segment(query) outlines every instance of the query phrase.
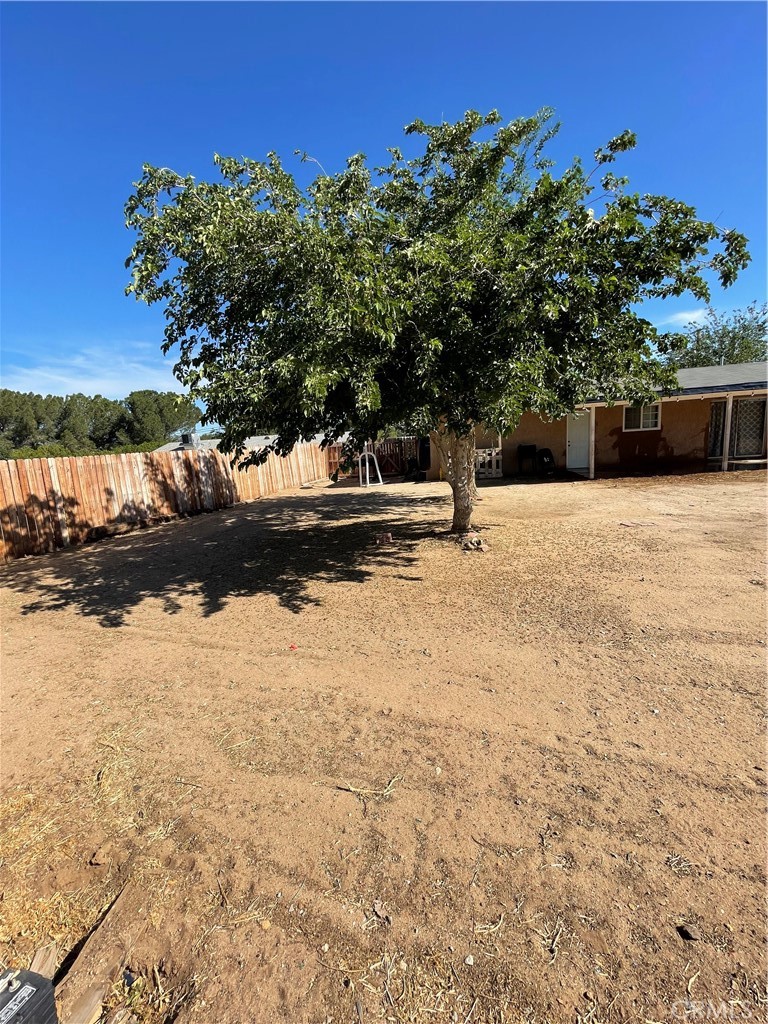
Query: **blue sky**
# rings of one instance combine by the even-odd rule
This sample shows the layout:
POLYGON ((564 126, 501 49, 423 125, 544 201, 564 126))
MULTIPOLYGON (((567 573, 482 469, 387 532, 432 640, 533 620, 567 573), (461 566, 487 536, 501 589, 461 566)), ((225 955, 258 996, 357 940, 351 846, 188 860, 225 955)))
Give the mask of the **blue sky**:
MULTIPOLYGON (((162 314, 124 296, 124 260, 131 245, 121 209, 145 161, 202 177, 212 174, 212 153, 260 158, 271 148, 287 158, 297 147, 308 151, 329 170, 341 168, 346 155, 363 150, 375 164, 384 161, 384 147, 402 142, 402 126, 414 119, 457 119, 467 108, 498 109, 507 120, 552 105, 564 126, 551 151, 561 168, 577 153, 587 162, 596 148, 627 127, 637 132, 640 146, 617 166, 640 192, 665 192, 696 205, 701 215, 749 235, 754 262, 732 289, 714 292, 713 305, 726 310, 765 298, 766 152, 766 7, 760 2, 534 3, 177 3, 3 3, 2 8, 2 368, 4 386, 47 393, 98 392, 117 398, 137 387, 175 388, 170 360, 161 356, 162 314)), ((691 297, 647 310, 653 322, 684 322, 701 312, 691 297)))

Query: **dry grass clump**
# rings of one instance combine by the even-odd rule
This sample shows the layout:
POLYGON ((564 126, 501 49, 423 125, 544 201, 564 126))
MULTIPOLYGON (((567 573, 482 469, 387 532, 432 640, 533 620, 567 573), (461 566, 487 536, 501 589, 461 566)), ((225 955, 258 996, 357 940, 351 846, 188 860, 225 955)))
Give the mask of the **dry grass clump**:
MULTIPOLYGON (((140 768, 133 747, 139 735, 129 723, 97 739, 96 765, 89 779, 68 786, 65 782, 50 797, 27 791, 11 791, 0 803, 0 834, 4 835, 0 861, 0 960, 9 966, 28 967, 36 950, 52 941, 59 947, 57 968, 74 959, 121 893, 129 876, 137 885, 137 891, 151 892, 151 900, 141 911, 150 927, 158 927, 170 905, 180 898, 180 880, 164 869, 153 854, 153 843, 169 838, 177 824, 165 809, 169 799, 161 790, 160 783, 147 785, 147 772, 141 772, 141 789, 135 783, 140 768)), ((119 977, 107 999, 105 1013, 125 1009, 141 1024, 161 1024, 175 1020, 182 1007, 191 1000, 202 978, 167 973, 163 961, 146 963, 138 958, 119 977)))
POLYGON ((443 1020, 452 1024, 502 1024, 535 1019, 533 1008, 525 1009, 525 981, 514 974, 510 966, 489 953, 479 950, 462 962, 439 951, 427 948, 415 954, 397 950, 385 953, 376 961, 365 966, 353 967, 345 961, 337 965, 320 962, 326 967, 341 974, 344 984, 362 1010, 365 1006, 375 1007, 387 1021, 395 1021, 399 1024, 419 1024, 431 1020, 443 1020))
POLYGON ((70 820, 66 807, 59 807, 53 816, 48 802, 33 793, 15 792, 0 802, 0 832, 3 836, 0 876, 2 895, 0 899, 0 943, 3 963, 21 967, 28 966, 37 948, 51 941, 57 942, 62 958, 93 928, 113 900, 118 887, 118 881, 108 872, 83 885, 55 886, 55 866, 73 858, 79 845, 75 827, 70 820))
MULTIPOLYGON (((65 783, 49 796, 22 790, 11 791, 0 802, 0 832, 3 836, 0 866, 0 955, 5 963, 26 968, 38 947, 52 941, 58 943, 60 963, 91 931, 109 908, 125 881, 113 856, 115 849, 122 849, 124 862, 136 844, 127 834, 140 838, 142 846, 171 833, 175 822, 158 817, 157 794, 134 791, 135 764, 123 741, 126 725, 97 740, 100 762, 87 785, 69 786, 65 783)), ((152 868, 150 856, 132 865, 132 875, 152 868)), ((138 736, 131 731, 132 742, 138 736)))
POLYGON ((694 865, 682 855, 674 853, 670 853, 665 859, 665 863, 673 873, 679 876, 688 876, 692 874, 694 870, 694 865))
POLYGON ((104 1015, 107 1019, 113 1020, 112 1014, 121 1009, 131 1016, 137 1024, 168 1024, 176 1020, 182 1007, 190 1002, 204 979, 196 976, 177 983, 167 976, 163 963, 149 967, 141 966, 135 975, 126 970, 112 989, 107 1000, 104 1015))
POLYGON ((19 967, 28 967, 36 950, 47 943, 54 941, 60 949, 59 961, 83 939, 99 921, 111 904, 115 892, 108 882, 97 886, 88 886, 65 892, 55 892, 47 897, 35 897, 28 887, 19 888, 11 892, 5 892, 0 903, 0 944, 3 948, 2 963, 19 967))

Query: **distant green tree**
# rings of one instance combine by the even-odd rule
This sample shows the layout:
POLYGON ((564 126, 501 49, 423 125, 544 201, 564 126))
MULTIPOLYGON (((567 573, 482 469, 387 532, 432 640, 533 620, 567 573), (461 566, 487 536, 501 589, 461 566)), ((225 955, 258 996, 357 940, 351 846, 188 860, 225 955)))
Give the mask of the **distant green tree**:
POLYGON ((57 426, 57 440, 74 454, 85 454, 94 450, 95 446, 90 436, 91 424, 91 399, 84 394, 76 393, 65 398, 57 426))
POLYGON ((134 392, 125 400, 112 400, 99 395, 92 397, 78 393, 66 397, 19 392, 0 388, 0 459, 92 454, 96 452, 150 450, 168 441, 181 430, 191 429, 203 414, 188 398, 169 392, 163 393, 146 390, 134 392))
POLYGON ((744 309, 735 311, 729 315, 718 314, 712 307, 708 308, 705 321, 690 323, 684 332, 667 337, 661 357, 665 365, 677 369, 693 367, 768 360, 768 304, 752 303, 744 309))
POLYGON ((64 397, 53 395, 40 396, 35 394, 30 396, 33 400, 37 422, 39 441, 43 443, 56 437, 56 429, 64 402, 64 397))
POLYGON ((143 390, 130 393, 125 400, 129 414, 130 431, 132 440, 139 444, 155 440, 160 441, 165 435, 164 425, 158 412, 152 391, 143 390))
POLYGON ((38 437, 38 421, 35 406, 35 399, 42 397, 30 394, 1 389, 0 394, 0 435, 14 446, 29 444, 34 444, 38 437))
POLYGON ((129 425, 129 415, 124 403, 97 395, 90 400, 90 425, 89 436, 96 448, 108 450, 130 442, 129 425))
POLYGON ((156 392, 156 402, 158 411, 164 430, 163 440, 167 440, 183 431, 191 431, 201 419, 203 414, 201 409, 186 396, 177 394, 173 392, 156 392))
POLYGON ((202 411, 187 398, 171 392, 157 392, 149 390, 131 392, 124 401, 130 415, 129 429, 132 440, 140 444, 155 440, 159 443, 163 443, 181 431, 192 429, 202 416, 202 411))

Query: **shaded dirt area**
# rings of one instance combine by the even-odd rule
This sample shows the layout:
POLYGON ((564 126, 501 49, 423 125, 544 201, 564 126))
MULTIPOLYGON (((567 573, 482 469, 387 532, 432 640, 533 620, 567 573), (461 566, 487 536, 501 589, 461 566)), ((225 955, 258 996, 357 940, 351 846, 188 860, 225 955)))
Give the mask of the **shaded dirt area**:
POLYGON ((37 945, 54 936, 62 947, 60 976, 125 884, 137 931, 128 960, 131 976, 112 990, 109 1006, 129 1005, 139 1021, 292 1022, 666 1022, 726 1013, 729 1019, 765 1019, 765 764, 765 474, 484 487, 476 519, 492 549, 467 554, 438 534, 450 516, 445 485, 393 485, 369 492, 322 485, 83 548, 28 560, 2 569, 3 722, 0 958, 25 967, 37 945), (392 532, 392 545, 375 545, 380 532, 392 532))

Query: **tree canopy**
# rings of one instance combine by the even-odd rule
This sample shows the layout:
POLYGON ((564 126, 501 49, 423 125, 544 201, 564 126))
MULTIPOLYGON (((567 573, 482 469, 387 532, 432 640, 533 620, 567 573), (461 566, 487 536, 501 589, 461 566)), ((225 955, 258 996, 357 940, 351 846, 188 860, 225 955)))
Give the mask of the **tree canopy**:
POLYGON ((673 198, 636 193, 607 167, 636 143, 628 130, 595 152, 595 168, 587 173, 578 157, 557 177, 545 149, 556 130, 549 109, 504 125, 496 111, 484 116, 471 110, 459 122, 431 125, 417 119, 404 130, 422 144, 410 159, 392 147, 387 166, 370 169, 363 154, 352 156, 339 174, 321 172, 303 189, 274 152, 263 162, 214 156, 222 180, 209 182, 147 165, 126 206, 127 225, 138 235, 127 263, 133 270, 128 292, 166 307, 165 350, 179 345, 178 377, 206 406, 206 417, 224 426, 223 447, 252 462, 267 452, 244 454, 243 442, 257 423, 275 423, 278 436, 271 448, 286 453, 298 440, 321 434, 330 441, 349 431, 354 448, 392 423, 406 421, 434 436, 458 507, 453 527, 466 528, 472 499, 472 435, 478 422, 508 433, 527 408, 558 417, 588 398, 650 400, 658 387, 673 386, 673 373, 652 356, 651 343, 665 341, 637 309, 644 299, 691 294, 708 302, 710 275, 728 286, 748 261, 745 236, 698 218, 693 207, 673 198))
POLYGON ((734 311, 730 314, 720 314, 712 308, 708 308, 704 321, 690 323, 685 331, 668 339, 666 351, 662 354, 662 362, 675 369, 692 367, 768 360, 768 305, 753 303, 743 309, 734 311))
POLYGON ((0 458, 71 455, 82 455, 108 451, 155 447, 165 443, 180 431, 191 428, 201 419, 201 411, 189 398, 172 393, 148 390, 134 391, 123 400, 110 400, 99 395, 92 397, 78 393, 64 397, 0 389, 0 458))

